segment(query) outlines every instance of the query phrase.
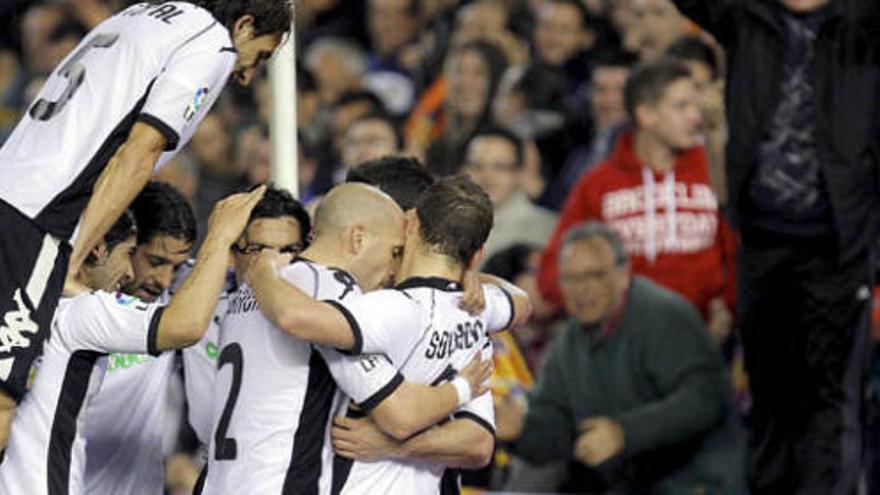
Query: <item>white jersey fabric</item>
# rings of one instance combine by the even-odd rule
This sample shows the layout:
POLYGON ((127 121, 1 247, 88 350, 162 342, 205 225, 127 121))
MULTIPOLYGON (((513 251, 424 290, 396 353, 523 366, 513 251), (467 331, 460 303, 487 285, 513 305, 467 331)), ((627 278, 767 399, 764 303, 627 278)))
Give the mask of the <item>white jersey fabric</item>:
MULTIPOLYGON (((170 409, 168 389, 173 375, 183 366, 185 393, 188 404, 189 420, 200 441, 207 444, 212 423, 210 415, 220 322, 225 314, 229 296, 234 286, 234 276, 229 272, 225 289, 221 294, 210 325, 202 339, 196 344, 178 351, 167 351, 156 357, 145 354, 111 354, 108 359, 107 371, 100 389, 91 402, 86 417, 87 460, 85 481, 86 493, 93 495, 113 495, 127 493, 161 494, 165 485, 163 441, 169 419, 174 420, 174 414, 169 415, 170 409)), ((176 271, 172 287, 159 300, 163 304, 168 302, 192 270, 195 260, 189 260, 176 271)))
MULTIPOLYGON (((313 494, 318 492, 318 482, 322 467, 322 448, 335 394, 335 382, 356 402, 367 410, 392 393, 404 381, 387 359, 370 356, 358 357, 315 346, 284 333, 263 316, 251 289, 246 285, 239 288, 232 298, 220 332, 220 350, 214 402, 215 427, 208 454, 207 472, 202 494, 244 493, 255 494, 313 494)), ((288 282, 318 299, 342 301, 358 296, 361 292, 354 278, 345 271, 299 259, 281 274, 288 282)))
MULTIPOLYGON (((493 285, 483 285, 486 307, 480 315, 473 316, 459 308, 463 288, 459 283, 441 278, 412 278, 397 286, 395 290, 377 291, 341 302, 340 308, 361 336, 363 353, 384 353, 409 382, 437 385, 450 381, 481 351, 484 359, 492 359, 492 347, 488 334, 510 327, 514 315, 512 299, 508 293, 493 285)), ((418 460, 359 462, 335 456, 331 473, 322 473, 321 494, 387 494, 396 493, 431 494, 440 493, 443 480, 445 466, 439 463, 418 460)), ((453 414, 453 418, 465 418, 474 421, 494 435, 494 410, 491 394, 487 392, 471 401, 453 414)), ((450 482, 457 488, 457 477, 450 482)), ((349 416, 357 416, 353 411, 348 411, 349 416)), ((333 447, 328 443, 325 448, 329 451, 333 447)))
POLYGON ((0 466, 0 494, 84 494, 83 479, 85 460, 84 412, 100 386, 108 364, 106 356, 111 352, 156 354, 156 340, 162 309, 159 305, 149 305, 134 297, 98 291, 61 301, 54 319, 51 337, 47 340, 34 385, 19 407, 13 423, 5 458, 0 466))
POLYGON ((0 197, 54 235, 69 238, 90 194, 94 183, 136 121, 145 122, 160 131, 167 140, 166 150, 156 167, 161 166, 190 139, 197 126, 220 94, 234 66, 236 54, 228 31, 206 10, 186 2, 169 2, 158 5, 145 3, 133 6, 98 24, 54 70, 25 115, 0 149, 0 197))

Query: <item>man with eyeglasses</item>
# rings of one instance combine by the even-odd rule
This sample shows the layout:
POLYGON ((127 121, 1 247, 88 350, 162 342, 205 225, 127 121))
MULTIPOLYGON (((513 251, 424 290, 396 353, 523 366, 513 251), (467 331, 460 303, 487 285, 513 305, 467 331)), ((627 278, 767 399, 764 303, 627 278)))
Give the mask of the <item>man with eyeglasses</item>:
POLYGON ((570 323, 557 340, 546 361, 544 371, 528 403, 527 414, 509 404, 497 407, 500 441, 514 441, 514 453, 537 465, 559 460, 571 463, 567 491, 675 494, 686 493, 745 494, 744 443, 730 400, 731 392, 722 357, 710 339, 696 309, 679 296, 645 279, 631 274, 628 255, 619 236, 607 225, 590 221, 569 231, 561 243, 559 281, 570 323))

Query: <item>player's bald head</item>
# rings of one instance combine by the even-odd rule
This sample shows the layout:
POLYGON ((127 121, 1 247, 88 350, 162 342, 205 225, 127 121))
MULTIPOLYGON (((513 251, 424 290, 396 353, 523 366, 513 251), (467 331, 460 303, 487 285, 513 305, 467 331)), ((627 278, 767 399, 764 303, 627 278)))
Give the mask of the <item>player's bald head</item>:
POLYGON ((338 186, 331 190, 322 200, 315 214, 314 234, 316 238, 336 232, 340 232, 353 226, 380 227, 387 225, 396 218, 402 217, 403 213, 399 206, 387 195, 375 187, 359 183, 347 183, 338 186))

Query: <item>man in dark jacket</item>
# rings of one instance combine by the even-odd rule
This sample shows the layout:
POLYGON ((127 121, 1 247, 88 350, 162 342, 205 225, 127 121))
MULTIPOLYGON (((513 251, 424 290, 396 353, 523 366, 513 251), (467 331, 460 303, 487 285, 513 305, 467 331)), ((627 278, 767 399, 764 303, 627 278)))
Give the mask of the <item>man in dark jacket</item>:
POLYGON ((528 406, 524 420, 507 403, 498 405, 499 439, 515 439, 515 454, 538 465, 557 460, 573 460, 571 479, 566 489, 580 493, 675 494, 714 494, 737 495, 745 493, 745 442, 732 407, 729 381, 721 355, 711 341, 703 321, 693 306, 677 295, 641 277, 631 277, 626 251, 616 232, 602 223, 590 222, 570 230, 560 248, 560 280, 566 308, 573 320, 556 340, 528 406))
POLYGON ((880 146, 880 11, 877 0, 674 0, 681 11, 714 35, 727 51, 727 107, 730 135, 727 152, 729 196, 742 233, 739 314, 754 401, 751 420, 750 481, 755 494, 853 494, 862 468, 863 390, 872 270, 871 247, 877 235, 880 146))

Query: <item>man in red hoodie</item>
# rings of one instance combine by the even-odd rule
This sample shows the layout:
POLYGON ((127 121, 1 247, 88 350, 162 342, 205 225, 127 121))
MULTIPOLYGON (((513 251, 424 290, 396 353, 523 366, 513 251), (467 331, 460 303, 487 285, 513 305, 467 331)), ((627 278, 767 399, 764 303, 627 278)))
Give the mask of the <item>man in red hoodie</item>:
POLYGON ((544 296, 558 304, 561 300, 558 278, 557 255, 560 241, 569 229, 587 220, 598 220, 608 224, 619 233, 632 260, 632 270, 680 294, 695 304, 708 322, 713 334, 720 339, 730 328, 730 310, 733 306, 732 234, 718 211, 718 202, 710 183, 706 156, 698 138, 700 115, 697 92, 686 67, 671 59, 661 59, 640 66, 628 78, 625 89, 625 103, 633 128, 620 137, 612 154, 603 162, 582 176, 566 200, 550 243, 543 253, 539 271, 539 286, 544 296))

